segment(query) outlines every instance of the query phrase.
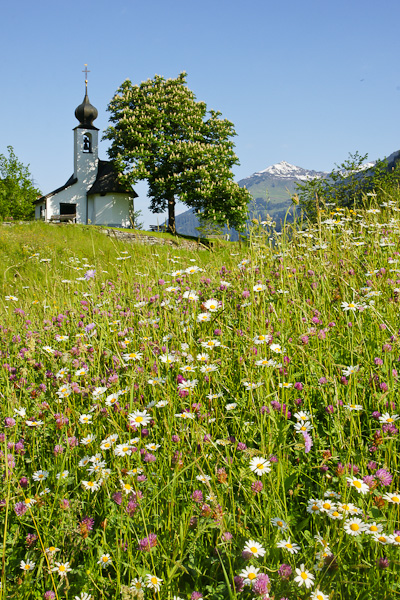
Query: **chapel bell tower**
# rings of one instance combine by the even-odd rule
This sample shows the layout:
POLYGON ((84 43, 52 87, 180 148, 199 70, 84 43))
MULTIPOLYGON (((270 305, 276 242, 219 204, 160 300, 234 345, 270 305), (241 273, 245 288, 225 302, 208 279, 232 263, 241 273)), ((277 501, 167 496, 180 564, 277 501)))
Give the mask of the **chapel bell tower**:
MULTIPOLYGON (((81 183, 85 183, 86 186, 90 186, 96 178, 98 166, 98 129, 92 124, 98 115, 98 111, 89 101, 87 89, 87 78, 85 81, 85 94, 83 102, 75 109, 75 116, 80 123, 74 129, 74 175, 81 183)), ((85 64, 86 77, 88 71, 85 64)))

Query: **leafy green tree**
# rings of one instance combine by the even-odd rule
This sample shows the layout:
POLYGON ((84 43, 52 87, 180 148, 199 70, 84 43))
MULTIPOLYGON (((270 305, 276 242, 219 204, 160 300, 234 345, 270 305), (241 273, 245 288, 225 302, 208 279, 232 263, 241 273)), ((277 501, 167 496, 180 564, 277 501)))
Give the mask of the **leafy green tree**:
POLYGON ((150 210, 155 213, 165 211, 168 207, 168 222, 170 231, 175 232, 175 204, 177 199, 204 215, 204 220, 212 220, 221 225, 228 223, 240 230, 245 221, 250 194, 233 181, 232 168, 238 161, 231 138, 236 135, 233 125, 230 121, 221 118, 221 112, 207 110, 206 103, 196 101, 194 93, 186 87, 186 73, 182 72, 176 79, 165 79, 158 75, 138 85, 133 85, 128 79, 121 85, 108 107, 111 125, 106 130, 103 138, 111 141, 109 157, 114 160, 122 182, 133 186, 138 180, 147 180, 149 188, 148 195, 151 199, 150 210))
POLYGON ((364 204, 368 193, 373 197, 374 192, 383 191, 398 191, 400 182, 400 163, 390 171, 386 160, 378 160, 373 167, 366 169, 362 166, 368 155, 361 156, 357 151, 355 154, 349 154, 349 158, 341 164, 336 166, 326 178, 317 178, 297 185, 297 192, 294 197, 299 206, 311 220, 315 220, 318 210, 322 209, 324 204, 333 204, 340 207, 359 207, 364 204))
POLYGON ((28 166, 24 166, 17 158, 11 145, 7 147, 9 157, 0 153, 0 218, 27 219, 32 218, 34 211, 34 207, 33 203, 41 193, 35 186, 30 173, 28 166))

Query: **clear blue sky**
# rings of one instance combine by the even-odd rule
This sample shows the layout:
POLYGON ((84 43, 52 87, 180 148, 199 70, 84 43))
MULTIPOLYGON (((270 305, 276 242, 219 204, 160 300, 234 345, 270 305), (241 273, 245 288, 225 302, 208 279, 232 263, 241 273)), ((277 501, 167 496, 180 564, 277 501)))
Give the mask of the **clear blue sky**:
MULTIPOLYGON (((7 145, 12 145, 19 159, 30 166, 31 173, 44 194, 65 183, 73 171, 73 127, 77 124, 73 112, 84 96, 84 63, 89 67, 89 97, 100 113, 95 125, 104 131, 108 122, 107 105, 120 84, 128 78, 135 84, 154 76, 175 77, 184 69, 188 74, 188 84, 197 97, 232 121, 236 129, 236 151, 241 164, 235 171, 237 181, 282 159, 304 168, 328 171, 357 150, 371 160, 386 156, 400 148, 400 2, 396 0, 334 0, 287 0, 283 2, 267 0, 203 0, 199 2, 184 0, 84 0, 40 0, 33 2, 16 0, 2 3, 0 22, 1 87, 0 102, 0 153, 5 153, 7 145)), ((147 212, 146 186, 138 184, 139 197, 135 207, 144 211, 146 224, 158 220, 147 212)), ((107 142, 101 142, 100 157, 107 160, 107 142)))

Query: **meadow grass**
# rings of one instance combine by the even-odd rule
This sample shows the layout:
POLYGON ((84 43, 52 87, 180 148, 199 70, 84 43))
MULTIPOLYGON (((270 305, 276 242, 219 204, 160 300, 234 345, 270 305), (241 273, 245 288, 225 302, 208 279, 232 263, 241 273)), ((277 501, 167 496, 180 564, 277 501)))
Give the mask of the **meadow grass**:
POLYGON ((399 566, 400 528, 398 396, 400 261, 398 203, 386 200, 366 211, 334 210, 321 214, 318 223, 284 228, 282 235, 256 223, 248 245, 224 244, 214 252, 194 252, 168 246, 149 247, 112 240, 89 226, 14 225, 0 230, 0 324, 1 464, 0 510, 1 598, 63 599, 140 598, 208 600, 238 599, 367 600, 400 598, 399 566))

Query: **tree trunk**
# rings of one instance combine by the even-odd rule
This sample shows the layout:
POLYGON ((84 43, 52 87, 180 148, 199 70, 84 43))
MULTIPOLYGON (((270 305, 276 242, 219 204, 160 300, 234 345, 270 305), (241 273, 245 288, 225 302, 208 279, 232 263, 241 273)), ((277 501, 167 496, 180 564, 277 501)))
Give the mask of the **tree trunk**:
POLYGON ((168 231, 173 234, 177 233, 176 232, 175 221, 175 205, 176 203, 173 195, 172 197, 168 199, 168 231))

